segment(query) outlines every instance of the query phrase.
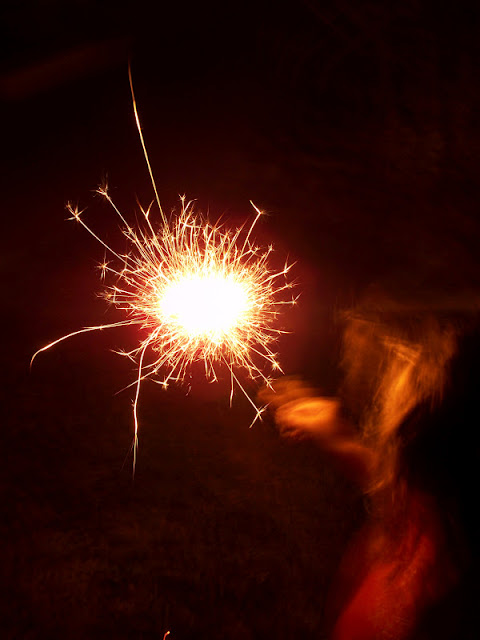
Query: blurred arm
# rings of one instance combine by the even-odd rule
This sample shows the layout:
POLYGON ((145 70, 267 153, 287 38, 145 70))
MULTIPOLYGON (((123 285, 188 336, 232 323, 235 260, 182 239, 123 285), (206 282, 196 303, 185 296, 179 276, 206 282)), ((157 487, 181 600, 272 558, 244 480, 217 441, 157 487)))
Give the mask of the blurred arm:
POLYGON ((311 397, 304 397, 293 400, 279 406, 276 412, 275 417, 281 434, 288 437, 308 437, 317 443, 324 452, 328 454, 333 464, 347 477, 354 482, 362 486, 366 486, 370 480, 375 462, 375 453, 363 444, 358 437, 352 425, 340 416, 340 404, 338 400, 333 398, 311 397))

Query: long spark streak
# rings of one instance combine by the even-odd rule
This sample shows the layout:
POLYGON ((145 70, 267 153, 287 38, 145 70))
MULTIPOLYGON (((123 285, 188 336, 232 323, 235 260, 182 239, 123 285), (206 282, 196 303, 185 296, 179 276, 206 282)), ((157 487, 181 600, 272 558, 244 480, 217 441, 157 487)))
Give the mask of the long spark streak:
MULTIPOLYGON (((150 177, 154 192, 156 201, 164 224, 167 224, 167 220, 163 211, 157 189, 156 182, 154 178, 145 143, 138 112, 134 89, 130 63, 128 69, 129 82, 132 100, 134 114, 136 125, 140 140, 150 177)), ((145 217, 149 223, 149 210, 145 217)))

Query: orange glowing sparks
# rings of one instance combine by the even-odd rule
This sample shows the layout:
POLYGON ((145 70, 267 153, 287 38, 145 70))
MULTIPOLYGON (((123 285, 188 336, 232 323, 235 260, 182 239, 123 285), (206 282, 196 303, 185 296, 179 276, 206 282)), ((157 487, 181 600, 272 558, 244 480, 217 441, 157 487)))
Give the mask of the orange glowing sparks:
POLYGON ((218 367, 227 367, 231 381, 231 397, 235 386, 240 388, 255 409, 255 421, 262 412, 248 396, 237 375, 242 370, 248 377, 270 383, 270 372, 281 369, 273 348, 276 339, 282 331, 275 326, 281 306, 296 302, 291 295, 284 295, 293 287, 286 278, 291 264, 275 271, 270 267, 272 248, 260 249, 251 239, 252 231, 262 213, 254 204, 255 216, 250 228, 243 227, 234 231, 210 222, 194 212, 192 204, 181 197, 181 211, 168 220, 162 211, 141 131, 132 86, 132 95, 137 126, 155 193, 161 220, 159 227, 154 227, 150 219, 150 208, 143 211, 143 224, 132 227, 111 198, 106 184, 97 190, 106 199, 119 218, 128 249, 126 253, 115 251, 83 221, 81 210, 69 204, 67 208, 73 219, 80 223, 104 248, 106 255, 100 266, 101 278, 105 281, 104 298, 124 315, 118 322, 83 328, 66 335, 38 350, 33 357, 66 339, 87 332, 131 325, 138 326, 142 337, 135 349, 121 354, 135 362, 137 369, 133 410, 135 430, 134 447, 134 470, 138 440, 138 421, 137 410, 141 384, 147 378, 166 387, 170 380, 183 380, 191 364, 199 360, 204 363, 206 377, 211 381, 217 380, 218 367))
POLYGON ((276 272, 268 268, 272 247, 262 250, 251 241, 252 230, 262 213, 255 205, 256 217, 247 232, 243 227, 234 231, 212 224, 193 212, 192 205, 181 198, 181 212, 155 231, 150 221, 148 212, 144 212, 144 226, 135 229, 128 224, 111 199, 105 186, 97 191, 106 198, 121 220, 123 233, 128 242, 129 251, 121 255, 105 243, 82 219, 80 209, 67 205, 72 218, 77 221, 102 244, 112 258, 111 262, 104 260, 100 266, 102 280, 110 280, 103 293, 104 298, 124 314, 124 318, 118 322, 79 329, 43 347, 35 355, 74 335, 91 331, 130 325, 137 325, 145 335, 133 351, 121 353, 136 363, 138 368, 134 406, 135 446, 136 451, 138 427, 137 408, 141 382, 148 378, 166 387, 170 380, 182 380, 192 362, 203 361, 207 378, 212 381, 217 380, 217 366, 225 365, 230 373, 233 388, 239 386, 255 408, 255 419, 262 413, 245 392, 235 371, 241 369, 250 377, 270 383, 269 373, 264 373, 265 363, 270 371, 281 370, 276 355, 272 348, 276 338, 282 331, 274 326, 281 306, 296 302, 291 296, 286 298, 282 293, 293 288, 286 278, 290 265, 276 272))
POLYGON ((141 360, 140 380, 149 377, 164 385, 170 380, 183 379, 189 365, 200 360, 204 362, 207 377, 214 381, 217 377, 214 364, 223 362, 232 371, 237 367, 245 369, 250 377, 268 380, 261 367, 258 357, 275 369, 279 368, 276 356, 270 347, 279 331, 272 326, 283 300, 278 299, 279 293, 292 287, 284 278, 290 268, 287 264, 282 271, 271 272, 267 264, 272 248, 262 251, 250 242, 249 235, 261 212, 256 208, 257 215, 244 240, 242 229, 232 232, 212 224, 193 213, 191 204, 182 199, 181 213, 155 233, 149 224, 141 231, 128 227, 123 231, 130 244, 131 252, 121 256, 111 251, 122 262, 116 267, 104 262, 101 272, 114 277, 114 283, 106 288, 104 295, 109 302, 127 314, 129 323, 147 330, 147 334, 134 351, 125 354, 137 362, 141 360))

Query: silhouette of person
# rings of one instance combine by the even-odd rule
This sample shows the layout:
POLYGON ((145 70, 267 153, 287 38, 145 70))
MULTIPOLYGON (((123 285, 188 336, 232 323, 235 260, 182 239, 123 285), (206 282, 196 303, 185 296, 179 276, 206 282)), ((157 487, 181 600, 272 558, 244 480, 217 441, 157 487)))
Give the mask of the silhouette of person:
POLYGON ((460 330, 459 322, 428 319, 408 320, 405 314, 386 314, 378 309, 373 312, 352 312, 347 320, 344 342, 342 402, 337 398, 323 397, 300 380, 288 378, 277 381, 273 393, 266 393, 281 434, 288 437, 307 437, 318 444, 338 469, 363 489, 367 500, 367 516, 363 525, 350 542, 331 587, 326 609, 326 619, 332 640, 389 640, 474 638, 473 617, 478 592, 474 580, 478 557, 478 528, 476 524, 474 490, 479 457, 479 377, 480 337, 476 330, 460 330))

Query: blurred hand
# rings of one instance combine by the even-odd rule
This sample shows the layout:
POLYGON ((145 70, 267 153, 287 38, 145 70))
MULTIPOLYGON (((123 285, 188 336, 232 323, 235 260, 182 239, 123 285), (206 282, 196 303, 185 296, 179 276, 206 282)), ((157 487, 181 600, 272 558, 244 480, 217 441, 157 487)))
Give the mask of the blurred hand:
POLYGON ((287 437, 312 437, 325 443, 339 435, 343 426, 340 416, 340 403, 336 398, 307 397, 290 401, 277 409, 275 417, 280 433, 287 437))
POLYGON ((275 413, 275 419, 282 435, 288 437, 306 437, 311 436, 319 440, 327 441, 334 436, 341 430, 342 422, 340 418, 340 403, 336 398, 318 397, 317 391, 298 378, 284 377, 274 382, 270 388, 265 387, 259 394, 259 399, 267 404, 275 413))
POLYGON ((368 486, 376 463, 375 453, 360 441, 353 425, 341 415, 341 402, 336 398, 318 396, 316 391, 298 379, 285 377, 274 382, 272 387, 264 388, 259 394, 259 399, 275 411, 275 420, 282 436, 294 438, 311 438, 326 452, 328 452, 332 461, 338 469, 354 482, 364 487, 368 486))

